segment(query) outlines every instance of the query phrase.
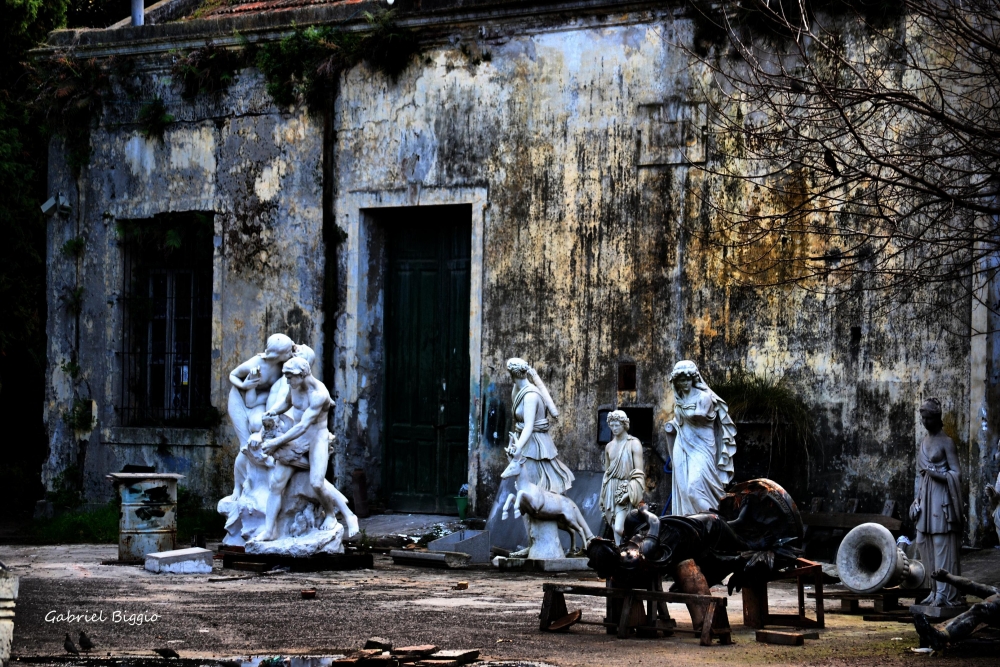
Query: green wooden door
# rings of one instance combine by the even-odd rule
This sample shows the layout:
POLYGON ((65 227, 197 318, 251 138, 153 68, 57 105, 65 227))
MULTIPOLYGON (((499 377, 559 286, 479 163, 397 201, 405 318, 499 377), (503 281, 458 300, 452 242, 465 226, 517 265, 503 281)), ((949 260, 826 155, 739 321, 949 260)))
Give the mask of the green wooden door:
POLYGON ((403 511, 456 514, 455 495, 467 480, 469 417, 469 355, 471 206, 401 208, 386 218, 385 228, 388 265, 385 294, 386 386, 386 483, 390 508, 403 511))

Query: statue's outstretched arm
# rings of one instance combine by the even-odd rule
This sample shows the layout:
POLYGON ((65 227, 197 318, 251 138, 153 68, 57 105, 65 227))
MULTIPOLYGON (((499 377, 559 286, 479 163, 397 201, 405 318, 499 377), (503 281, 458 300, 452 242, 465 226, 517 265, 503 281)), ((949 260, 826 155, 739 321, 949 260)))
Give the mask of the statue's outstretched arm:
POLYGON ((976 582, 970 579, 964 577, 953 575, 944 570, 935 570, 931 576, 935 580, 950 584, 964 593, 977 596, 984 599, 992 595, 1000 594, 1000 589, 976 582))

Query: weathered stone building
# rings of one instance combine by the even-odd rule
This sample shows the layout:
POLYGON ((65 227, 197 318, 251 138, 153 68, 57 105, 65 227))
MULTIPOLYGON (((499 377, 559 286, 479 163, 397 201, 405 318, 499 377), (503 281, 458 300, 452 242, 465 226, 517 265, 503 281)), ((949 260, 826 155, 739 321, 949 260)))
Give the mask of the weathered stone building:
POLYGON ((946 428, 959 444, 968 499, 969 542, 986 535, 981 487, 997 473, 994 338, 969 334, 986 315, 966 299, 961 312, 917 320, 881 314, 866 299, 823 299, 793 288, 756 291, 738 285, 695 232, 711 215, 700 194, 717 186, 698 166, 719 159, 721 140, 707 132, 705 95, 714 83, 688 53, 694 26, 680 3, 583 0, 539 3, 445 0, 397 2, 399 24, 417 31, 422 50, 396 80, 363 64, 346 71, 330 111, 275 105, 257 68, 244 67, 225 91, 184 99, 170 68, 180 52, 282 37, 295 26, 332 25, 364 30, 361 10, 377 10, 376 3, 299 1, 212 4, 200 19, 183 20, 202 3, 173 1, 159 4, 146 26, 54 33, 36 57, 58 54, 135 63, 115 85, 92 129, 90 162, 75 176, 61 140, 51 145, 50 190, 68 197, 72 210, 52 217, 49 229, 49 382, 46 406, 51 451, 43 475, 50 487, 71 464, 83 471, 86 496, 95 501, 111 496, 105 474, 132 462, 185 474, 187 485, 208 500, 225 495, 238 445, 226 420, 213 420, 212 406, 225 413, 229 370, 262 348, 269 333, 284 332, 317 351, 316 373, 336 396, 334 478, 348 492, 353 469, 366 470, 372 497, 399 509, 443 510, 465 480, 477 513, 488 512, 505 466, 510 384, 503 361, 521 355, 537 366, 562 411, 555 437, 564 461, 576 470, 600 470, 599 412, 623 405, 633 410, 633 432, 646 442, 654 498, 665 500, 662 426, 673 410, 667 378, 674 361, 690 357, 716 382, 741 372, 782 376, 818 416, 813 442, 777 453, 745 443, 735 459, 739 475, 770 474, 801 498, 861 499, 861 511, 878 512, 886 498, 908 507, 912 494, 920 396, 944 398, 946 428), (171 117, 160 139, 143 135, 139 110, 158 97, 171 117), (60 251, 75 237, 86 241, 78 260, 60 251), (62 418, 92 405, 92 421, 62 418))

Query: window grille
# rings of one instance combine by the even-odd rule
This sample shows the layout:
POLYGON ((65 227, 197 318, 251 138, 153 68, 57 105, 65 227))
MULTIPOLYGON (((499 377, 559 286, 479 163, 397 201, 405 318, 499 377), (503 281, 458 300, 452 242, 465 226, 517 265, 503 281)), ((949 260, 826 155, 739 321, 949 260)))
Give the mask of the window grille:
POLYGON ((188 427, 211 426, 218 422, 218 413, 210 402, 213 226, 211 214, 163 214, 150 220, 120 222, 123 252, 125 302, 121 349, 122 367, 119 409, 123 426, 167 426, 188 427))

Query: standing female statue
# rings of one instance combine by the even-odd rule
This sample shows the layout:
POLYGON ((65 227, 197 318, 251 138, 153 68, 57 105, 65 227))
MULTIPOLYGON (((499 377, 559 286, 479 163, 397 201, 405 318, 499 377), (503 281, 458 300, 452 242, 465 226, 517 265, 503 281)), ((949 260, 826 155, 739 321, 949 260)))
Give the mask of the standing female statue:
MULTIPOLYGON (((929 434, 922 440, 917 458, 917 494, 910 508, 910 517, 914 522, 917 535, 917 546, 923 566, 930 572, 942 570, 953 575, 961 574, 960 563, 961 541, 964 513, 959 459, 954 441, 943 432, 942 409, 941 400, 929 397, 920 407, 921 420, 929 434)), ((959 606, 965 603, 958 590, 946 578, 934 581, 930 595, 917 604, 931 606, 959 606)))
POLYGON ((732 458, 736 451, 735 439, 736 431, 734 423, 729 416, 727 404, 709 388, 702 378, 694 362, 685 359, 675 365, 670 377, 675 396, 675 416, 665 427, 673 466, 671 514, 685 516, 717 509, 719 502, 725 494, 725 486, 733 479, 734 469, 732 458))
POLYGON ((558 416, 558 412, 543 382, 535 370, 524 359, 512 358, 507 361, 506 366, 513 380, 512 399, 515 422, 515 432, 511 434, 511 442, 507 451, 513 459, 522 461, 520 479, 537 486, 544 491, 562 494, 571 487, 575 477, 570 469, 558 459, 558 451, 549 433, 548 415, 558 416))

